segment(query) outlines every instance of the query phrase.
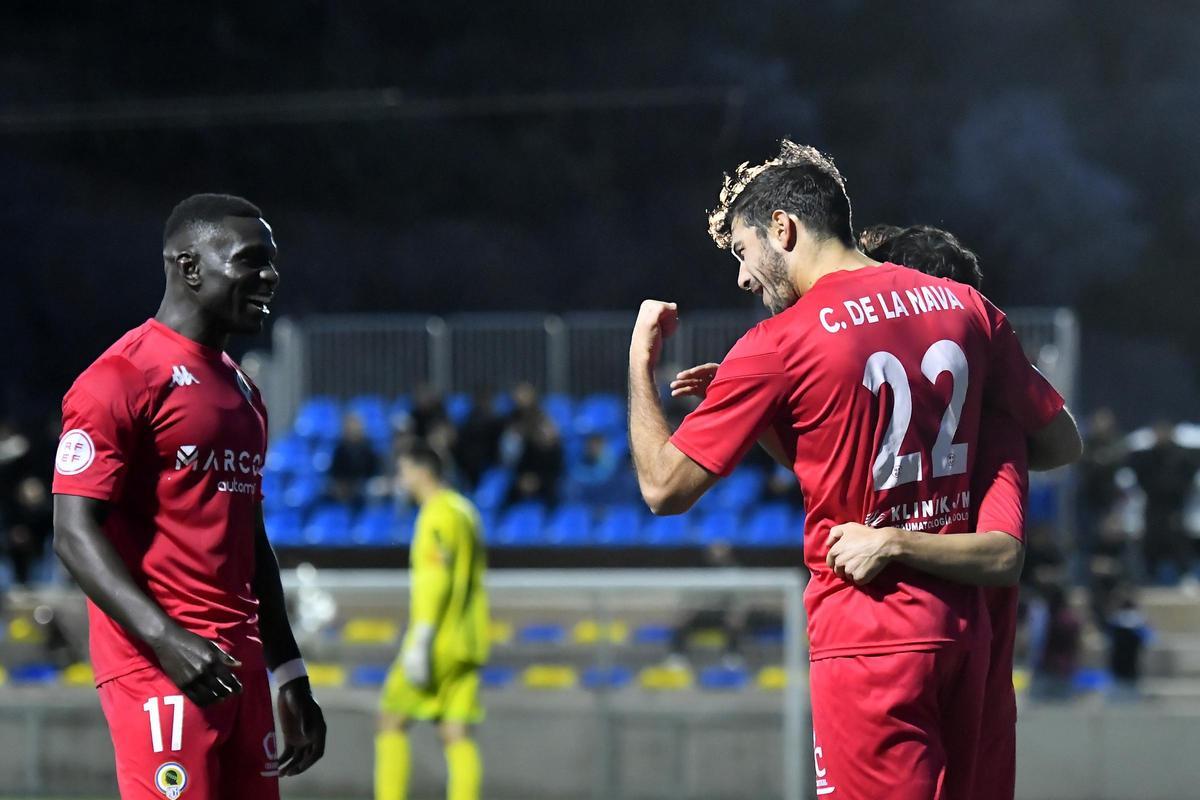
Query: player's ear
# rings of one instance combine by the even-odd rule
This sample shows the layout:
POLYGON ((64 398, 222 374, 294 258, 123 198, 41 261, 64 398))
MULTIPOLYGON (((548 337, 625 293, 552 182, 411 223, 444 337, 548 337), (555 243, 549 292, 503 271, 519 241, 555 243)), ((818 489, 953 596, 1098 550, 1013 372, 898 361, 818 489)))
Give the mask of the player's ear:
POLYGON ((789 251, 795 248, 799 232, 796 218, 781 209, 776 209, 772 214, 772 221, 770 229, 771 235, 784 251, 789 251))
POLYGON ((178 271, 185 284, 192 288, 198 288, 201 282, 200 271, 200 260, 196 254, 187 250, 176 253, 173 259, 173 265, 178 271))

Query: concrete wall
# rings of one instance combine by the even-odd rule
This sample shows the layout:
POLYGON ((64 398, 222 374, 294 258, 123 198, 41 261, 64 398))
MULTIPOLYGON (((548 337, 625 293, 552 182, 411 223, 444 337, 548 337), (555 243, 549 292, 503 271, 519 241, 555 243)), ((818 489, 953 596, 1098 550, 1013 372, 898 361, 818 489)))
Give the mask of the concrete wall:
MULTIPOLYGON (((777 694, 753 691, 727 695, 692 693, 651 694, 632 689, 603 699, 583 691, 542 693, 513 690, 487 696, 489 719, 478 731, 485 762, 485 796, 492 800, 571 800, 587 798, 770 798, 780 792, 780 720, 777 694)), ((1019 729, 1019 798, 1026 800, 1183 800, 1200 797, 1200 707, 1080 705, 1023 709, 1019 729)), ((94 693, 86 689, 20 689, 0 688, 0 796, 22 796, 28 780, 37 779, 47 793, 115 797, 111 747, 94 693)), ((367 691, 323 691, 331 731, 327 758, 308 775, 285 781, 284 797, 369 798, 372 777, 374 696, 367 691)), ((441 797, 444 772, 441 750, 429 727, 414 731, 414 798, 441 797)))

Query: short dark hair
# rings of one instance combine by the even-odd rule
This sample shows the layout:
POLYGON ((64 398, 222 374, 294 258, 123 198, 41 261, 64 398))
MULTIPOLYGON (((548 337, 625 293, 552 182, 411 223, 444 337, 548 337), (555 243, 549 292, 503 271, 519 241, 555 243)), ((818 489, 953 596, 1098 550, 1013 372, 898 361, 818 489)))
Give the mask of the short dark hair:
POLYGON ((857 238, 859 249, 875 260, 887 260, 878 258, 873 254, 881 251, 888 241, 904 229, 899 226, 883 223, 879 223, 860 230, 857 238))
POLYGON ((980 289, 983 277, 976 254, 965 246, 951 233, 943 229, 927 225, 914 225, 900 231, 882 244, 876 251, 866 253, 873 259, 904 265, 933 276, 947 278, 980 289))
POLYGON ((242 197, 227 194, 203 193, 190 196, 176 205, 168 217, 164 226, 163 240, 164 245, 178 232, 189 225, 204 224, 217 225, 226 217, 239 217, 260 218, 263 214, 258 207, 242 197))
POLYGON ((444 463, 442 457, 426 441, 419 439, 414 439, 403 447, 400 453, 400 458, 408 460, 418 466, 428 470, 439 479, 443 477, 444 469, 444 463))
POLYGON ((709 234, 721 249, 730 247, 732 223, 739 217, 764 232, 773 212, 779 209, 796 216, 813 235, 820 239, 836 238, 848 247, 854 247, 851 206, 845 187, 845 181, 830 157, 813 147, 782 139, 778 157, 756 166, 743 162, 732 176, 726 175, 717 208, 709 213, 709 234))

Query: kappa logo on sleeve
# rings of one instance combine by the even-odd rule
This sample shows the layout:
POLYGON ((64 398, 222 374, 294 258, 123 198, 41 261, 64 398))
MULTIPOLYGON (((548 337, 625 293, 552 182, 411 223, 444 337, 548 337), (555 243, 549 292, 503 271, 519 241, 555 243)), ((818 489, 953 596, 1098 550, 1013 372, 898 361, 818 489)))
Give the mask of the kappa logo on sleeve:
POLYGON ((73 429, 66 432, 60 440, 56 455, 55 466, 58 473, 67 476, 77 475, 89 468, 94 461, 95 453, 95 447, 93 441, 87 432, 81 429, 73 429))
POLYGON ((177 386, 185 387, 200 383, 200 381, 192 375, 185 365, 176 365, 172 367, 172 383, 177 386))

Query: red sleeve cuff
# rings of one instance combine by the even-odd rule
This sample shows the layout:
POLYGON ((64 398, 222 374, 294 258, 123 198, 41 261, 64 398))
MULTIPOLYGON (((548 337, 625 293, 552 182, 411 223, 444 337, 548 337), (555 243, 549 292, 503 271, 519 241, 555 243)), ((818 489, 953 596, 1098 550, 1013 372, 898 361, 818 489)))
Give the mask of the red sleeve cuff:
POLYGON ((677 449, 704 469, 723 478, 732 473, 734 465, 723 465, 706 455, 694 443, 690 442, 677 431, 669 440, 677 449))

